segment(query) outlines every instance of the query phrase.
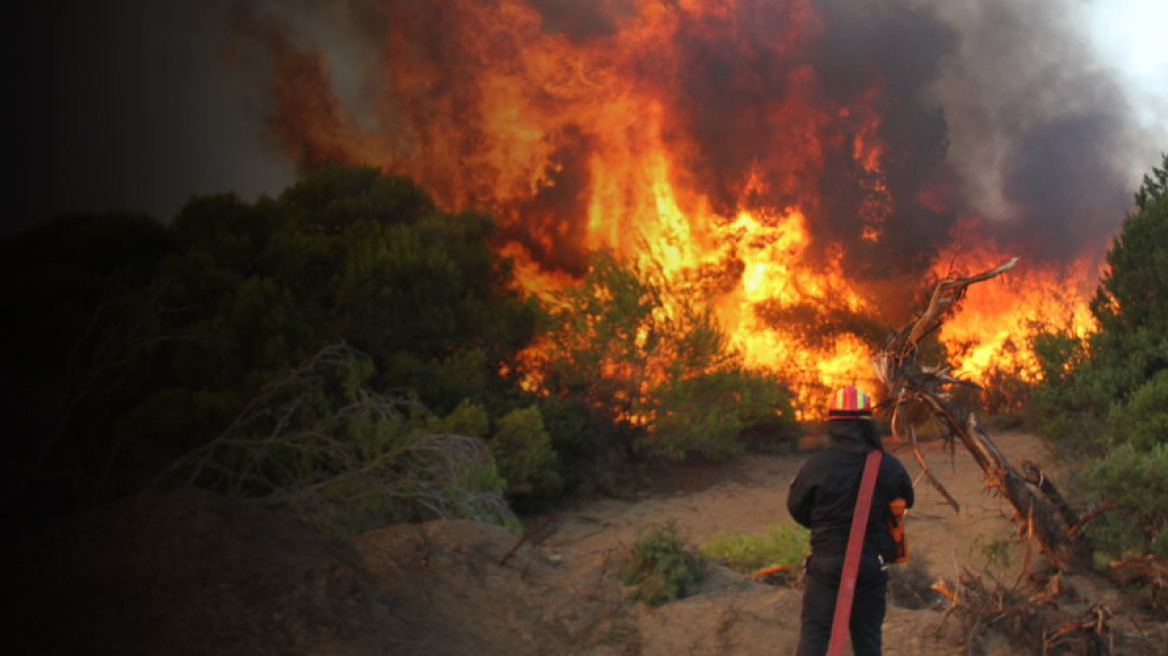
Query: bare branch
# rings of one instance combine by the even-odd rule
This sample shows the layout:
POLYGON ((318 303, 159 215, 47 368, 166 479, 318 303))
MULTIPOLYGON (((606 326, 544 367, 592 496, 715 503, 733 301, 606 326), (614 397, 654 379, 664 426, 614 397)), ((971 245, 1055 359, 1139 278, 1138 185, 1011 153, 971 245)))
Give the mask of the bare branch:
POLYGON ((463 518, 510 525, 518 523, 502 495, 503 482, 497 475, 491 453, 482 441, 465 436, 427 433, 412 418, 421 407, 408 397, 386 397, 347 382, 342 406, 336 407, 337 391, 326 392, 351 373, 351 367, 364 356, 344 344, 329 347, 264 385, 220 435, 174 462, 151 483, 151 489, 179 479, 186 485, 205 485, 230 495, 260 498, 265 505, 287 508, 327 529, 343 533, 373 522, 380 524, 436 518, 463 518))
MULTIPOLYGON (((1085 554, 1075 548, 1065 529, 1060 528, 1050 505, 1027 487, 1027 480, 1009 462, 978 424, 976 414, 956 406, 949 391, 954 385, 977 386, 952 375, 950 366, 945 363, 925 365, 917 361, 919 342, 939 328, 950 311, 957 306, 970 285, 994 278, 1014 268, 1018 260, 1013 258, 999 266, 968 277, 945 278, 936 284, 927 307, 917 318, 889 337, 883 349, 873 360, 875 371, 895 399, 892 411, 894 434, 903 438, 905 431, 899 425, 906 413, 903 409, 914 404, 921 405, 946 428, 950 436, 962 443, 985 473, 987 486, 1003 495, 1014 506, 1016 519, 1024 523, 1028 534, 1033 536, 1060 569, 1084 567, 1087 561, 1085 554)), ((912 425, 906 432, 911 439, 914 455, 928 480, 955 509, 959 508, 956 502, 932 475, 927 460, 920 451, 912 425)))

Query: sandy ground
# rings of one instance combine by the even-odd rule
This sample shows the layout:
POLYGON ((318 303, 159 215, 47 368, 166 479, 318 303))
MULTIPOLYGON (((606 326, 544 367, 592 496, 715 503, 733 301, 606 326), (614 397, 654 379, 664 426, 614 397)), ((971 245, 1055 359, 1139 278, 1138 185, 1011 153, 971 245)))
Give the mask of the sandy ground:
MULTIPOLYGON (((785 508, 786 489, 806 456, 772 456, 751 454, 721 466, 677 466, 659 475, 653 490, 628 500, 605 499, 586 504, 564 515, 557 531, 541 545, 577 561, 627 551, 647 527, 674 519, 690 542, 700 546, 721 533, 761 533, 774 524, 792 522, 785 508)), ((888 449, 900 458, 916 482, 917 503, 906 521, 914 570, 933 581, 941 576, 954 581, 963 568, 990 571, 1004 580, 1016 579, 1027 556, 1027 544, 1017 539, 1010 504, 986 491, 983 471, 962 447, 951 453, 941 441, 922 444, 922 452, 932 473, 962 506, 957 513, 921 475, 921 467, 908 445, 889 445, 888 449)), ((799 591, 745 582, 727 595, 724 578, 694 598, 642 614, 642 629, 654 637, 644 641, 644 653, 672 653, 686 645, 701 647, 694 653, 791 654, 798 631, 799 591), (708 624, 684 611, 692 606, 699 614, 750 617, 722 633, 740 637, 745 644, 721 645, 715 651, 696 634, 709 632, 708 624)), ((932 596, 933 608, 913 610, 892 606, 886 621, 886 654, 966 653, 965 647, 957 643, 958 626, 946 626, 943 602, 932 596)), ((1040 439, 1024 433, 1004 433, 992 438, 1012 464, 1030 460, 1047 469, 1053 466, 1052 456, 1040 439)), ((991 635, 981 639, 976 653, 1004 655, 1021 653, 991 635)))
MULTIPOLYGON (((785 510, 785 489, 805 456, 750 455, 719 466, 679 466, 659 473, 655 487, 633 498, 594 500, 560 512, 545 525, 543 533, 522 541, 501 528, 469 522, 447 521, 385 527, 349 541, 328 537, 293 519, 193 490, 127 500, 74 518, 3 553, 12 574, 3 579, 6 631, 19 654, 389 654, 405 656, 480 655, 768 655, 792 653, 798 636, 800 590, 757 582, 718 566, 692 596, 655 608, 630 603, 619 575, 630 548, 645 529, 673 519, 696 546, 723 532, 760 532, 789 518, 785 510)), ((1005 577, 1022 562, 1026 546, 1014 541, 1008 505, 985 492, 982 473, 967 453, 945 454, 939 442, 924 447, 935 474, 963 505, 960 514, 943 504, 940 495, 922 482, 907 524, 914 566, 930 579, 955 576, 963 567, 988 568, 1005 577)), ((891 607, 885 625, 886 655, 969 654, 1008 656, 1024 653, 989 631, 968 647, 960 642, 962 632, 939 599, 921 609, 891 607)), ((1029 458, 1047 467, 1051 461, 1040 440, 1011 432, 993 437, 1012 463, 1029 458)), ((913 475, 921 470, 908 450, 893 447, 913 475)))
MULTIPOLYGON (((630 547, 646 527, 675 519, 689 540, 700 545, 721 533, 761 533, 774 524, 793 522, 785 508, 786 489, 806 456, 772 456, 751 454, 721 466, 677 466, 659 476, 653 490, 630 499, 608 499, 591 502, 564 514, 557 531, 544 543, 549 547, 588 553, 630 547)), ((1011 544, 1014 533, 1010 519, 1014 511, 1007 502, 986 491, 984 473, 962 447, 951 454, 941 441, 922 444, 922 452, 932 473, 961 505, 959 513, 921 476, 921 467, 907 445, 890 445, 889 450, 900 458, 914 479, 917 501, 906 519, 912 559, 923 562, 935 576, 947 575, 984 557, 1022 555, 1022 544, 1011 544)), ((1028 459, 1048 468, 1053 465, 1050 453, 1039 438, 1023 433, 1006 433, 993 439, 1013 464, 1028 459)))

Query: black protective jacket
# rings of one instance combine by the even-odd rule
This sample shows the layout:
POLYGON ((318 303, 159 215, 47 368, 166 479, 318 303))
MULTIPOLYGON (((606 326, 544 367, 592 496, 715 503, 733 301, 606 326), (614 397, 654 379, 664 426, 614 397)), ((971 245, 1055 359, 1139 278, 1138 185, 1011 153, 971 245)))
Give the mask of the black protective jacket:
MULTIPOLYGON (((797 523, 811 529, 812 553, 820 557, 841 555, 845 553, 866 455, 873 449, 882 449, 874 421, 865 418, 827 421, 831 448, 810 456, 790 485, 787 502, 788 510, 797 523)), ((881 556, 889 563, 895 554, 893 542, 887 528, 890 501, 901 497, 910 508, 914 501, 912 482, 901 462, 893 455, 884 452, 877 480, 864 542, 864 554, 881 556)))

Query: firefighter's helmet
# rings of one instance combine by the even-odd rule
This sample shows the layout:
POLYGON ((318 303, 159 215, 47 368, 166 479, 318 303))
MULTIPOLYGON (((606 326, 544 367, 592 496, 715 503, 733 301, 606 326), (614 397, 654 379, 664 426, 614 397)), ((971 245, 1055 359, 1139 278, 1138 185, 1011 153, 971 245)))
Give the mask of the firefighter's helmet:
POLYGON ((841 388, 833 394, 828 410, 828 420, 863 418, 870 419, 873 415, 873 409, 871 397, 864 391, 854 386, 849 385, 841 388))

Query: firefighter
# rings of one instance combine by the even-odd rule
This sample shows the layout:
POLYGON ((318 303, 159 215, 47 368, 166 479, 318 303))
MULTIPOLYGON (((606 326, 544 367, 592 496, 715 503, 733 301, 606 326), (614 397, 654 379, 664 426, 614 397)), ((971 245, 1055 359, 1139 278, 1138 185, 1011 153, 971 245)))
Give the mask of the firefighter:
POLYGON ((910 508, 914 500, 912 482, 901 462, 883 449, 872 414, 872 401, 869 395, 854 386, 846 386, 835 392, 829 405, 827 427, 830 440, 829 448, 813 455, 806 461, 790 485, 787 502, 789 512, 798 523, 810 529, 812 552, 806 564, 798 656, 821 656, 826 653, 831 636, 837 596, 863 469, 868 453, 875 450, 882 452, 863 543, 849 626, 855 656, 879 656, 882 648, 882 625, 886 608, 887 573, 885 566, 896 558, 897 548, 888 527, 891 502, 899 497, 910 508))

